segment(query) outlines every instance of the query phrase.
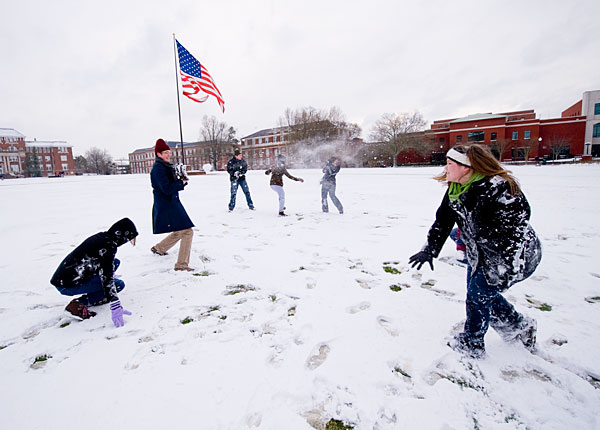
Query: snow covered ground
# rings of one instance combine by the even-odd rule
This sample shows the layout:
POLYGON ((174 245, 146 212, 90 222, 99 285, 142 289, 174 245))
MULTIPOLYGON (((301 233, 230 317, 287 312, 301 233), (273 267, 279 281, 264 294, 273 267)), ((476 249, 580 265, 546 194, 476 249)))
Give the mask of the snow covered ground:
POLYGON ((597 260, 600 249, 600 164, 553 166, 510 166, 521 182, 533 209, 532 222, 542 241, 545 256, 535 274, 506 293, 519 310, 537 319, 540 355, 531 355, 521 347, 505 344, 491 329, 486 338, 488 357, 480 361, 465 360, 444 345, 454 326, 464 320, 465 268, 453 264, 456 251, 449 240, 432 270, 425 266, 420 273, 408 268, 407 258, 420 249, 445 189, 430 178, 441 168, 343 169, 338 176, 338 195, 345 207, 345 215, 320 213, 319 170, 291 170, 292 174, 306 178, 304 183, 285 181, 289 218, 277 217, 276 197, 262 171, 253 171, 247 176, 257 210, 249 212, 240 189, 236 211, 227 214, 229 178, 223 173, 195 176, 180 198, 195 224, 191 264, 201 276, 173 271, 177 248, 162 258, 148 251, 161 237, 151 233, 152 194, 148 175, 20 179, 0 181, 0 246, 0 397, 2 429, 106 429, 112 426, 145 429, 322 429, 332 418, 358 429, 600 429, 600 265, 597 260), (62 312, 68 301, 48 281, 63 257, 91 234, 104 230, 123 216, 131 217, 140 232, 136 248, 127 244, 119 248, 120 274, 127 285, 120 297, 125 308, 133 312, 122 329, 113 327, 108 306, 96 308, 97 317, 80 323, 62 312))

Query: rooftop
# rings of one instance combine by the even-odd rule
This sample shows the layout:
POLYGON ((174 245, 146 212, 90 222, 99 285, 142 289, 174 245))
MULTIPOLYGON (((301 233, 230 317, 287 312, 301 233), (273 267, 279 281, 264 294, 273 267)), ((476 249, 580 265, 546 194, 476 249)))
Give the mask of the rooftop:
POLYGON ((22 134, 16 130, 11 128, 0 128, 0 137, 8 137, 25 138, 25 135, 22 134))

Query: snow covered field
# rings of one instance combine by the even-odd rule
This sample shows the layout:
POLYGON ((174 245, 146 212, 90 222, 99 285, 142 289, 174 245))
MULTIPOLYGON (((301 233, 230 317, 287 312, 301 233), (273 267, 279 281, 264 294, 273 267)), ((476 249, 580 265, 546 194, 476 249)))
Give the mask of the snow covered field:
POLYGON ((407 258, 420 249, 445 189, 430 178, 442 168, 342 169, 338 177, 338 195, 347 213, 320 213, 320 170, 289 170, 307 181, 302 184, 284 179, 289 217, 277 217, 276 197, 262 171, 252 171, 247 177, 257 210, 249 212, 240 189, 236 210, 227 214, 229 178, 222 173, 194 177, 180 198, 195 224, 191 264, 201 276, 173 271, 177 247, 163 258, 150 253, 149 248, 163 237, 151 233, 152 196, 149 175, 20 179, 0 181, 0 247, 0 397, 2 429, 122 428, 145 429, 321 429, 333 418, 359 429, 600 429, 600 222, 600 165, 559 166, 512 166, 532 206, 532 224, 543 242, 544 258, 535 275, 505 293, 518 310, 537 319, 540 355, 531 355, 521 347, 505 344, 492 329, 486 337, 488 356, 482 361, 465 360, 444 345, 454 326, 464 320, 465 268, 452 264, 456 253, 449 239, 432 273, 427 264, 420 273, 408 269, 407 258), (113 327, 108 306, 96 308, 97 316, 81 323, 62 313, 69 300, 48 283, 62 258, 90 234, 105 230, 123 216, 131 217, 139 229, 138 246, 123 245, 116 254, 122 263, 118 271, 127 286, 120 296, 124 307, 133 312, 122 329, 113 327))

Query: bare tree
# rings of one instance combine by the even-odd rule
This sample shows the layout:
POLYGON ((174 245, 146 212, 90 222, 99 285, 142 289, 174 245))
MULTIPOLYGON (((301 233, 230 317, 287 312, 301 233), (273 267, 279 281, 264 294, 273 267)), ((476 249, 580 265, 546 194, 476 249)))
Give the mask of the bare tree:
POLYGON ((522 149, 525 162, 526 163, 528 162, 530 153, 533 148, 534 144, 538 144, 537 140, 529 139, 525 139, 520 145, 520 149, 522 149))
POLYGON ((313 168, 333 153, 344 155, 348 158, 354 158, 353 139, 358 138, 362 130, 357 124, 347 122, 343 113, 338 107, 333 107, 328 110, 319 110, 310 106, 294 110, 287 108, 279 120, 280 126, 288 128, 290 132, 290 143, 289 152, 294 154, 295 162, 313 168))
POLYGON ((212 164, 214 170, 217 170, 217 163, 220 157, 224 155, 227 155, 232 152, 232 147, 237 143, 237 139, 235 137, 236 131, 234 127, 230 126, 228 127, 227 123, 220 121, 214 116, 207 116, 205 115, 202 120, 202 127, 200 131, 201 139, 205 141, 207 145, 209 162, 212 164))
POLYGON ((406 113, 394 114, 386 113, 376 122, 371 131, 371 139, 381 143, 384 152, 393 157, 393 166, 396 167, 398 155, 404 151, 411 150, 421 151, 425 142, 422 136, 418 136, 417 132, 421 130, 425 126, 426 122, 420 113, 416 112, 412 113, 406 113))
POLYGON ((553 160, 557 160, 560 155, 567 155, 570 147, 568 140, 564 137, 556 134, 554 134, 549 143, 550 153, 553 160), (563 153, 567 152, 567 154, 563 153))
POLYGON ((87 163, 89 173, 90 172, 98 174, 110 174, 111 172, 112 157, 108 153, 106 150, 94 147, 87 151, 85 156, 87 163))
POLYGON ((504 157, 505 152, 513 147, 516 141, 508 138, 499 138, 490 145, 492 153, 496 155, 499 161, 502 162, 504 157))

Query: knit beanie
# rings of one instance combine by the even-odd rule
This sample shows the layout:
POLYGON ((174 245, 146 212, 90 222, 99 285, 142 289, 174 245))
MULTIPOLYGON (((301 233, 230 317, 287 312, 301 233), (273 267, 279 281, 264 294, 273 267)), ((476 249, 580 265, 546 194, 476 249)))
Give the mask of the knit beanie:
POLYGON ((160 138, 156 141, 155 150, 155 154, 157 154, 167 150, 170 150, 170 148, 162 138, 160 138))

